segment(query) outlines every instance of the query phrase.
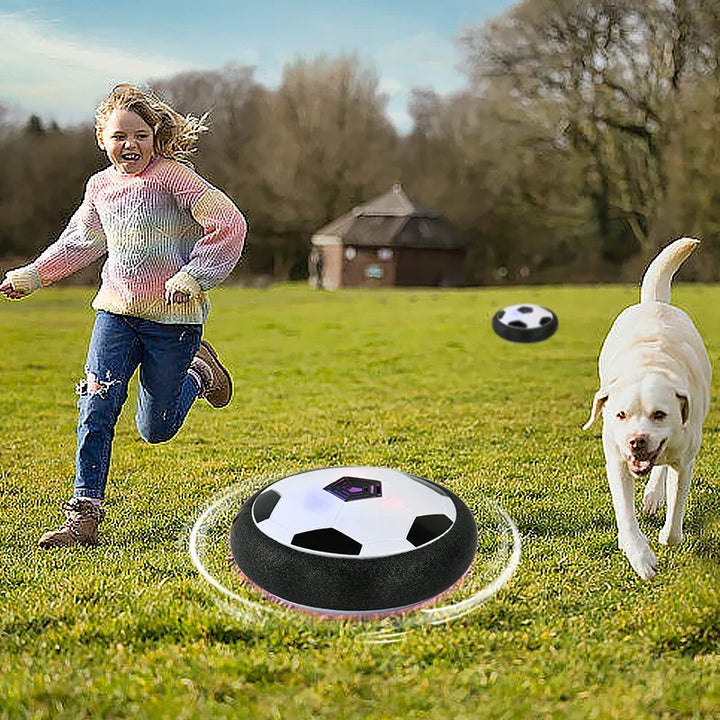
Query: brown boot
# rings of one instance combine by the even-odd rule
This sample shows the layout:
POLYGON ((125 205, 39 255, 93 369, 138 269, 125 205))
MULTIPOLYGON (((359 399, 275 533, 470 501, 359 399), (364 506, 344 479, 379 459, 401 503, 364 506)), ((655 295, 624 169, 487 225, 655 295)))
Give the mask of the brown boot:
POLYGON ((224 407, 229 403, 232 396, 232 381, 228 370, 221 364, 215 351, 209 343, 203 340, 190 366, 190 370, 199 380, 201 386, 199 396, 204 398, 213 406, 217 408, 224 407))
POLYGON ((104 511, 87 499, 81 498, 73 498, 66 504, 66 520, 59 529, 47 532, 39 539, 39 547, 45 549, 60 547, 67 547, 75 545, 95 545, 98 541, 98 526, 104 516, 104 511))

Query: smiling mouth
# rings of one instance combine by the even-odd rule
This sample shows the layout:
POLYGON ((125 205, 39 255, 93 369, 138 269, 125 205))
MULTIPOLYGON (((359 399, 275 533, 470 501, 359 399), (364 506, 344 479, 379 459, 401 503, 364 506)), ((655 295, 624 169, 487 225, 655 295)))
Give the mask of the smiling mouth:
POLYGON ((141 155, 138 153, 124 153, 121 155, 121 159, 126 162, 135 162, 141 159, 141 155))
POLYGON ((665 444, 664 438, 657 449, 653 452, 639 452, 635 454, 631 454, 626 457, 626 462, 629 469, 632 474, 638 477, 643 477, 651 472, 665 444))

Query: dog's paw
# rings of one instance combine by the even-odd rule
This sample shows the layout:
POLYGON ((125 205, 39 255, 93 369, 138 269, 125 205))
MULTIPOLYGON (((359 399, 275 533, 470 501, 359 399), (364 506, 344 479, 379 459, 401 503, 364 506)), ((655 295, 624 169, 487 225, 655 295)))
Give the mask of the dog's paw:
POLYGON ((654 488, 646 487, 643 498, 643 510, 646 515, 653 516, 657 514, 663 506, 665 499, 664 485, 659 486, 654 488))
POLYGON ((650 479, 645 487, 643 498, 643 509, 644 513, 651 516, 656 514, 662 507, 665 501, 665 483, 667 468, 663 467, 654 468, 650 479))
POLYGON ((634 548, 631 552, 626 549, 624 551, 632 567, 639 576, 644 580, 652 580, 657 573, 657 559, 650 547, 647 545, 643 548, 634 548))
POLYGON ((674 531, 667 527, 663 527, 659 534, 659 541, 662 545, 669 546, 675 546, 681 544, 683 540, 683 534, 682 529, 674 531))

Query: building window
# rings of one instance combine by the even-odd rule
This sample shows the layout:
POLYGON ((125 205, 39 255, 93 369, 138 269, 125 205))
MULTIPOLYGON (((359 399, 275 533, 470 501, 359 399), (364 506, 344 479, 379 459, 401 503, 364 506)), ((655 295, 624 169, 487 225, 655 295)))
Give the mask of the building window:
POLYGON ((382 267, 378 265, 368 265, 364 270, 364 274, 367 279, 381 279, 384 275, 384 271, 382 267))

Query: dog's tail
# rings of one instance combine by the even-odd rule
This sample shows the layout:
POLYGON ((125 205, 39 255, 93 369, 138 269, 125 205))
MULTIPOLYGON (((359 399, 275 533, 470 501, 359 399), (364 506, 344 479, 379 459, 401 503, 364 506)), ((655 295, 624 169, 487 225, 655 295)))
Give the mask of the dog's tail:
POLYGON ((688 256, 692 253, 699 244, 699 240, 687 237, 683 237, 670 244, 659 253, 649 266, 643 278, 641 289, 641 303, 654 301, 667 303, 671 302, 671 282, 674 275, 688 256))

